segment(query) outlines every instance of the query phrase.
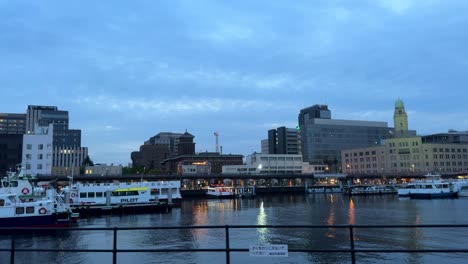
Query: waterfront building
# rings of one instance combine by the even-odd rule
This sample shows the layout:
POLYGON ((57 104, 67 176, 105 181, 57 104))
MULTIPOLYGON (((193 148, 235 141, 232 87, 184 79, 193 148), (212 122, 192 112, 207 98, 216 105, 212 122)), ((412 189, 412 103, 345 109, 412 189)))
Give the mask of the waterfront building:
POLYGON ((180 137, 184 134, 182 133, 165 132, 161 132, 156 135, 150 138, 146 141, 145 140, 144 145, 161 145, 168 146, 169 152, 169 156, 177 156, 179 152, 178 147, 179 147, 179 143, 180 137))
POLYGON ((213 174, 220 174, 222 171, 222 166, 227 165, 243 165, 243 156, 234 154, 221 154, 217 152, 203 152, 193 155, 182 155, 170 158, 167 159, 161 162, 162 167, 164 168, 167 173, 177 173, 179 164, 190 164, 202 162, 206 162, 210 164, 211 172, 213 174))
POLYGON ((29 105, 27 109, 26 120, 26 133, 34 133, 35 126, 44 127, 50 126, 48 125, 53 123, 54 129, 54 134, 53 145, 57 147, 81 147, 81 130, 75 129, 69 129, 69 116, 68 111, 64 111, 60 110, 55 106, 45 106, 29 105))
POLYGON ((0 134, 25 134, 26 130, 26 116, 25 114, 13 113, 0 113, 0 134))
POLYGON ((394 124, 395 128, 395 137, 382 140, 378 146, 374 146, 344 150, 341 153, 342 166, 342 171, 349 174, 392 174, 396 175, 409 174, 424 174, 429 172, 446 173, 455 173, 468 172, 468 132, 458 132, 452 130, 447 133, 442 133, 423 136, 414 136, 415 131, 408 130, 408 121, 403 102, 399 99, 395 102, 394 124))
POLYGON ((265 154, 301 154, 300 135, 298 129, 294 128, 288 128, 284 127, 279 127, 275 129, 270 129, 268 132, 268 153, 265 154))
POLYGON ((384 140, 381 145, 372 147, 346 150, 342 151, 342 171, 349 174, 382 174, 386 175, 391 174, 395 175, 404 174, 424 174, 429 172, 446 173, 455 173, 468 172, 468 158, 467 156, 468 144, 442 143, 422 143, 422 137, 397 138, 384 140))
POLYGON ((298 154, 270 154, 254 153, 247 156, 246 159, 246 164, 240 165, 222 166, 222 174, 301 174, 303 162, 302 161, 302 155, 298 154))
POLYGON ((450 130, 446 133, 439 133, 430 135, 422 136, 422 142, 425 143, 435 143, 456 144, 468 144, 468 131, 460 131, 450 130))
POLYGON ((50 175, 52 171, 53 135, 53 131, 54 127, 51 123, 48 127, 42 127, 36 126, 33 132, 28 133, 23 136, 22 161, 22 165, 26 175, 50 175))
POLYGON ((165 168, 161 165, 161 162, 169 158, 184 155, 195 155, 195 149, 194 136, 186 131, 184 133, 161 132, 152 137, 141 145, 139 151, 135 151, 131 153, 131 157, 133 164, 143 166, 148 169, 156 169, 162 172, 165 168))
POLYGON ((300 110, 298 119, 301 136, 302 152, 304 161, 314 164, 324 164, 328 165, 331 171, 336 171, 339 164, 341 164, 341 150, 365 147, 378 145, 381 140, 393 137, 393 128, 388 127, 387 122, 347 120, 331 119, 331 112, 326 105, 316 105, 300 110))
POLYGON ((122 174, 123 167, 120 165, 114 165, 100 164, 96 164, 93 166, 86 166, 85 169, 85 175, 90 176, 100 175, 101 176, 121 176, 122 174))
POLYGON ((80 167, 82 166, 85 159, 88 155, 88 147, 58 147, 54 146, 53 151, 53 161, 52 174, 59 176, 71 176, 71 174, 76 175, 80 174, 80 167))
POLYGON ((149 169, 156 169, 162 171, 161 162, 166 159, 170 156, 169 145, 141 145, 139 151, 135 151, 131 153, 132 165, 139 165, 149 169))
POLYGON ((262 140, 261 141, 261 153, 264 154, 269 154, 269 144, 268 139, 264 139, 262 140))
POLYGON ((206 161, 198 161, 194 162, 184 161, 178 164, 177 173, 181 175, 207 175, 211 174, 211 163, 206 161))

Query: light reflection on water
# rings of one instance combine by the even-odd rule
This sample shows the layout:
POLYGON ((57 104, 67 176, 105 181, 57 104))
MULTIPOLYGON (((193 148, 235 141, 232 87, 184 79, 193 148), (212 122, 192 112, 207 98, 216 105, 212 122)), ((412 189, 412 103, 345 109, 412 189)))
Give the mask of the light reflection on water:
MULTIPOLYGON (((410 224, 468 224, 468 203, 464 200, 400 200, 394 196, 345 197, 340 194, 311 194, 305 195, 259 196, 255 199, 237 200, 184 200, 181 207, 168 214, 113 216, 80 220, 80 227, 182 226, 217 225, 285 225, 410 224)), ((347 229, 334 228, 314 229, 288 229, 255 228, 251 229, 230 229, 230 245, 234 248, 247 248, 253 244, 288 244, 290 249, 308 248, 315 249, 349 249, 349 234, 347 229)), ((468 230, 423 229, 355 229, 355 242, 358 249, 413 249, 457 247, 468 244, 468 238, 460 236, 468 230)), ((175 229, 173 230, 119 231, 118 249, 205 248, 222 248, 225 244, 225 229, 175 229)), ((18 237, 16 248, 65 248, 112 249, 113 231, 68 231, 55 236, 18 237)), ((120 253, 118 257, 118 263, 225 263, 225 253, 120 253)), ((17 252, 16 263, 31 263, 31 260, 39 259, 46 263, 80 264, 89 263, 111 263, 112 253, 83 253, 17 252)), ((459 263, 466 258, 467 254, 357 254, 358 263, 459 263)), ((231 263, 317 263, 347 263, 351 254, 308 254, 290 253, 288 259, 262 258, 250 257, 248 253, 231 253, 231 263)), ((9 239, 0 237, 0 247, 9 249, 10 243, 9 239)), ((9 253, 0 252, 0 263, 9 263, 9 253)))

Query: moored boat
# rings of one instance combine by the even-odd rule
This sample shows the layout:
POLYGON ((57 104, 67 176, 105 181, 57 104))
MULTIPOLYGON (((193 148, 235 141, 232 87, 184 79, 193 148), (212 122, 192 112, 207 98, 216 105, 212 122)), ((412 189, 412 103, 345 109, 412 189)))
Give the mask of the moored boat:
POLYGON ((425 179, 423 180, 414 181, 403 186, 398 189, 398 193, 399 197, 408 197, 414 199, 422 199, 445 198, 456 198, 458 195, 458 188, 453 182, 445 180, 441 180, 441 176, 438 174, 427 174, 425 179))
POLYGON ((23 202, 17 194, 9 193, 7 194, 0 194, 0 227, 5 228, 33 228, 56 227, 69 227, 71 222, 70 217, 71 212, 66 204, 62 203, 63 199, 59 196, 54 198, 49 198, 28 202, 23 202))
POLYGON ((81 206, 123 205, 134 204, 149 204, 159 202, 163 202, 172 203, 177 202, 182 199, 180 192, 180 181, 151 181, 147 182, 143 181, 141 182, 124 182, 102 183, 88 183, 78 182, 70 184, 70 203, 72 207, 81 206))
POLYGON ((234 194, 233 188, 229 187, 221 186, 209 186, 207 189, 206 195, 209 197, 222 198, 231 198, 235 195, 234 194))

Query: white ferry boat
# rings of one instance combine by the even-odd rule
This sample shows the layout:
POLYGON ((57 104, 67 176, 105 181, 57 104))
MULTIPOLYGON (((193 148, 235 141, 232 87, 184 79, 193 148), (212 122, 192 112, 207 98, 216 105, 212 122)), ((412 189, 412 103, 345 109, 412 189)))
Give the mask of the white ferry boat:
POLYGON ((398 193, 399 197, 407 197, 415 199, 420 199, 443 198, 453 198, 457 197, 458 193, 458 186, 452 182, 444 180, 441 180, 441 175, 437 174, 428 174, 424 176, 427 178, 423 180, 414 181, 403 186, 398 189, 398 193))
POLYGON ((85 183, 81 182, 71 183, 70 192, 70 203, 72 206, 93 205, 108 205, 141 204, 145 204, 157 202, 168 202, 173 203, 178 201, 183 198, 180 193, 180 181, 151 181, 147 182, 144 181, 140 182, 124 182, 102 183, 85 183))
POLYGON ((25 202, 20 196, 14 193, 4 193, 0 194, 0 227, 17 227, 15 228, 32 227, 39 228, 46 227, 69 227, 71 222, 71 211, 69 205, 65 200, 63 195, 57 195, 54 190, 49 190, 46 198, 38 200, 25 202))
POLYGON ((16 172, 9 171, 6 176, 0 179, 0 194, 7 194, 14 193, 18 195, 21 199, 31 201, 36 199, 39 197, 44 197, 46 193, 47 188, 36 186, 34 186, 33 182, 34 178, 30 176, 27 176, 22 172, 20 164, 19 166, 18 164, 16 172))
POLYGON ((209 197, 224 198, 230 198, 234 197, 234 193, 233 188, 229 187, 221 186, 209 186, 207 189, 206 195, 209 197))

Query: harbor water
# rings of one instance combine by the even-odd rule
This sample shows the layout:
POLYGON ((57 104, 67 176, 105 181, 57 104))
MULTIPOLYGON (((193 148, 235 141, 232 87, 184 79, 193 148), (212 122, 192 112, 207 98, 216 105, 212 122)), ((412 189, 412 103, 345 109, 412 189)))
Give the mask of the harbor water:
MULTIPOLYGON (((414 200, 400 199, 395 195, 367 196, 351 197, 340 194, 260 195, 253 199, 184 199, 180 208, 174 208, 171 213, 115 216, 106 216, 79 220, 77 227, 135 227, 168 226, 230 225, 401 225, 438 224, 468 224, 468 199, 414 200)), ((468 249, 468 228, 433 228, 361 229, 357 228, 354 233, 356 249, 468 249)), ((250 229, 230 229, 230 248, 248 248, 252 245, 279 244, 287 244, 289 249, 350 249, 349 230, 332 228, 316 229, 294 229, 252 228, 250 229)), ((178 249, 221 248, 225 247, 225 229, 172 229, 170 230, 142 230, 118 231, 118 249, 178 249)), ((16 238, 15 249, 33 248, 74 249, 113 249, 113 231, 92 231, 62 231, 54 235, 21 235, 16 238)), ((117 253, 117 263, 225 263, 226 256, 225 252, 184 252, 168 253, 117 253)), ((356 263, 468 263, 468 253, 357 253, 356 263)), ((15 255, 15 263, 101 264, 112 263, 112 253, 68 252, 25 252, 17 251, 15 255)), ((289 252, 288 257, 262 257, 250 256, 249 252, 231 252, 230 259, 232 263, 351 263, 350 253, 301 253, 289 252)), ((11 244, 9 237, 3 236, 0 240, 0 248, 10 248, 11 244)), ((10 263, 10 252, 0 252, 0 263, 10 263)))

